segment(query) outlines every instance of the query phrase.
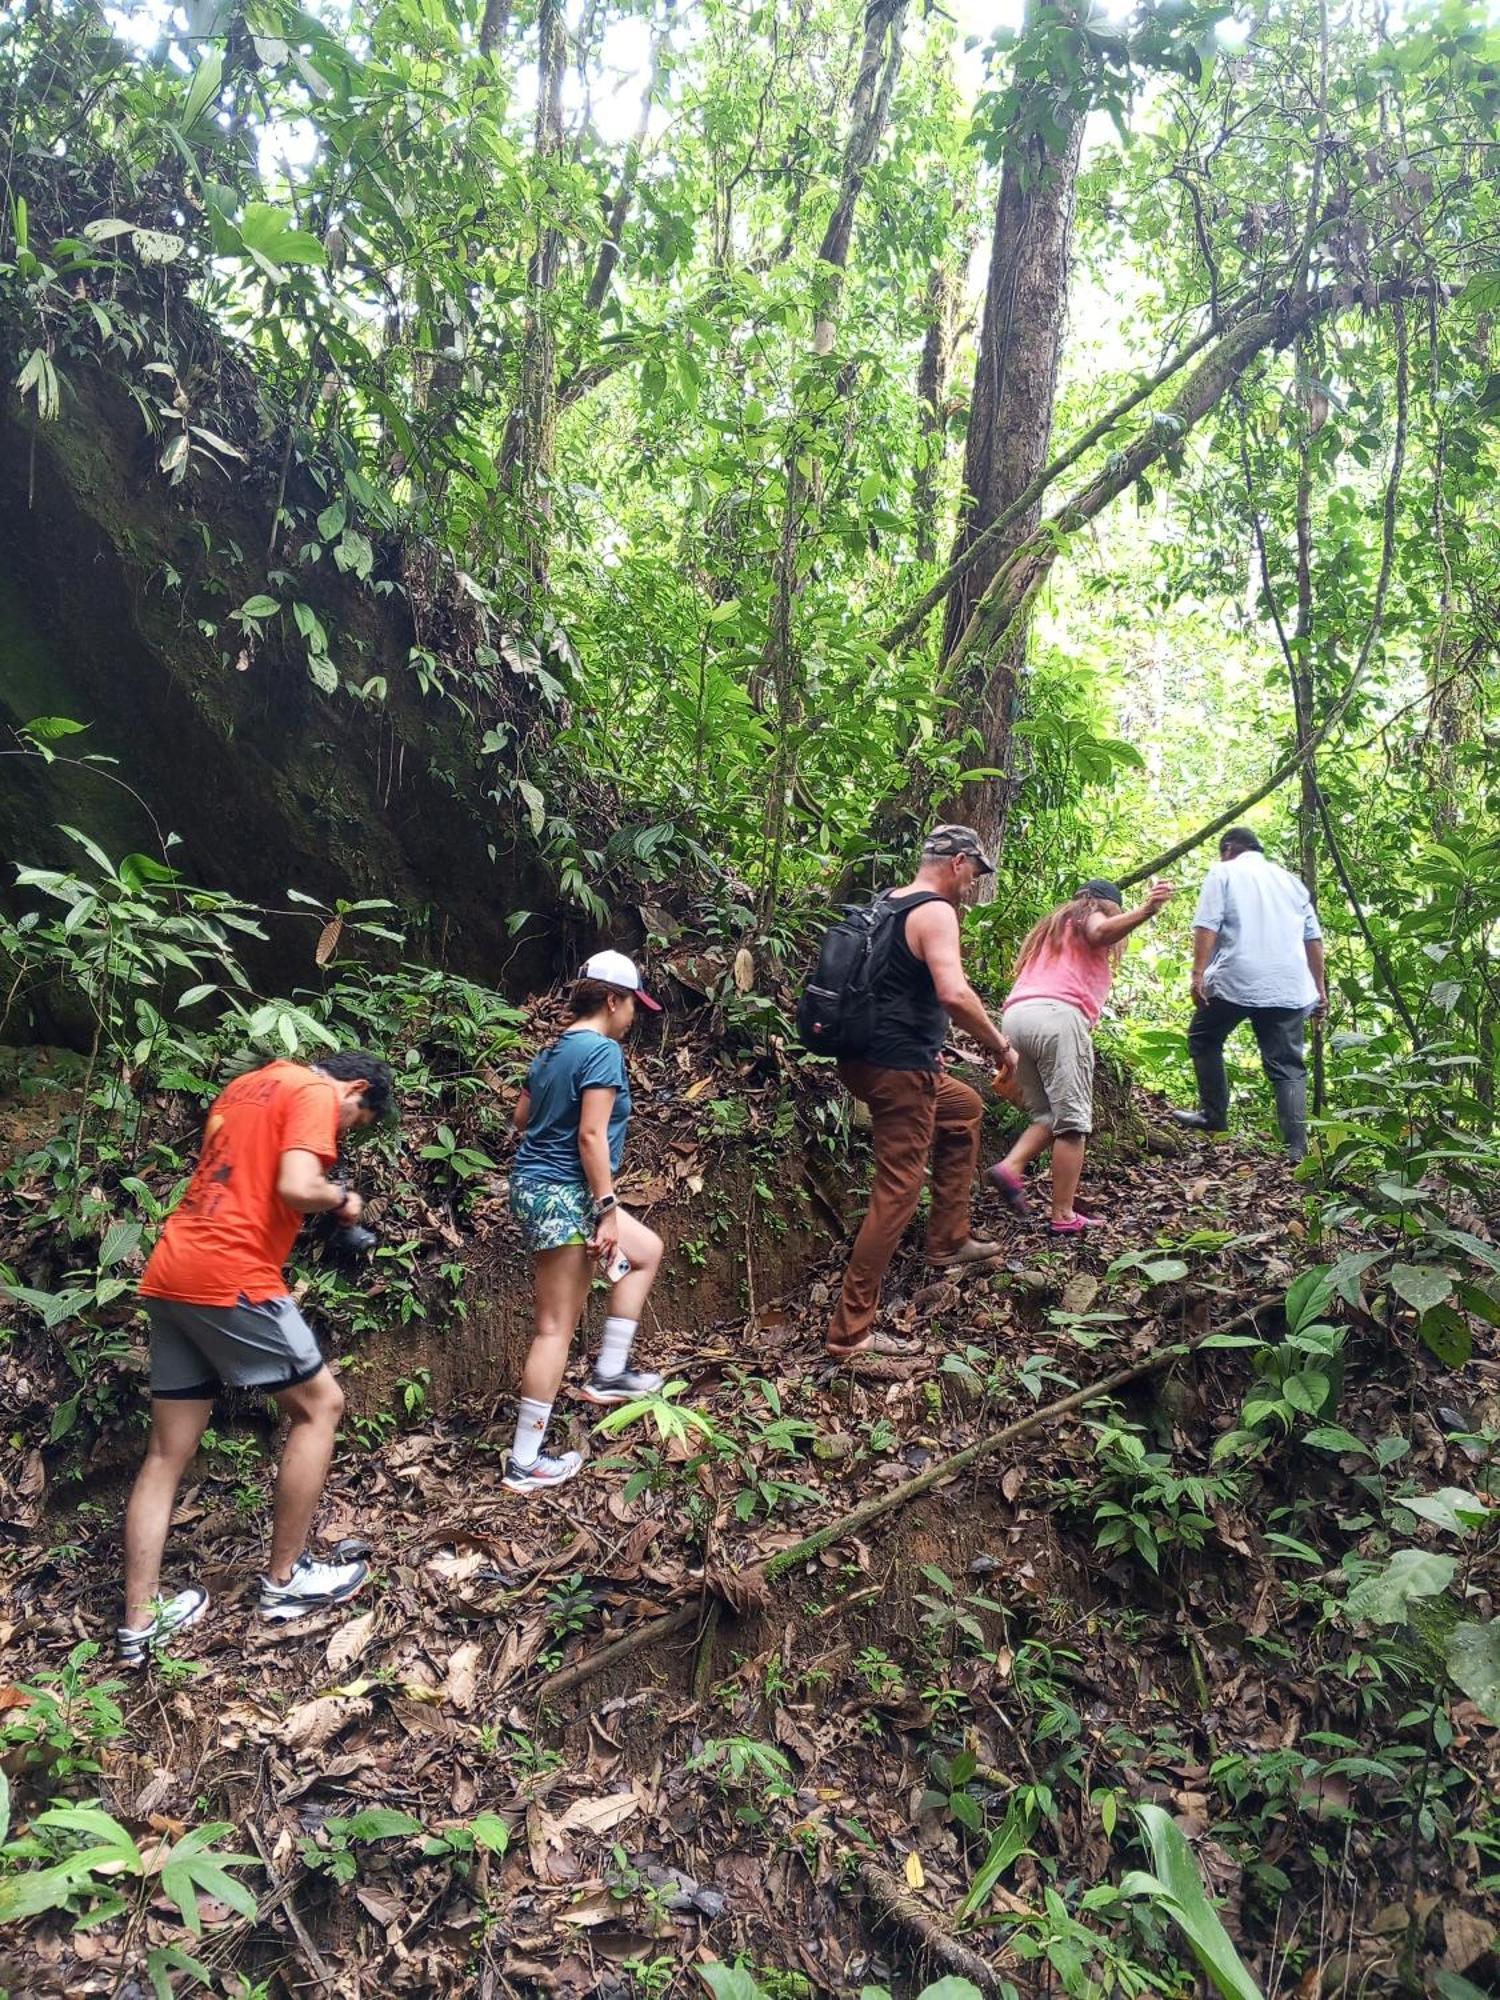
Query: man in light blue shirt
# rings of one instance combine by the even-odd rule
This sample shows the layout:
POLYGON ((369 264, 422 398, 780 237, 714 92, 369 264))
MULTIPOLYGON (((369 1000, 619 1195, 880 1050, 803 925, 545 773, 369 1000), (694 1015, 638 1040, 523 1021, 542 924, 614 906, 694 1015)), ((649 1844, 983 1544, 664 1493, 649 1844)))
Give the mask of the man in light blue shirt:
POLYGON ((1187 1037, 1199 1091, 1199 1110, 1173 1112, 1178 1123, 1200 1130, 1224 1130, 1228 1123, 1229 1089, 1222 1049, 1230 1033, 1245 1019, 1251 1022, 1268 1080, 1272 1083, 1281 1134, 1291 1160, 1300 1160, 1306 1153, 1306 1074, 1303 1025, 1309 1015, 1323 1016, 1328 1001, 1321 929, 1307 889, 1297 877, 1266 858, 1254 832, 1237 826, 1222 836, 1219 862, 1205 878, 1195 916, 1192 994, 1196 1013, 1187 1037))

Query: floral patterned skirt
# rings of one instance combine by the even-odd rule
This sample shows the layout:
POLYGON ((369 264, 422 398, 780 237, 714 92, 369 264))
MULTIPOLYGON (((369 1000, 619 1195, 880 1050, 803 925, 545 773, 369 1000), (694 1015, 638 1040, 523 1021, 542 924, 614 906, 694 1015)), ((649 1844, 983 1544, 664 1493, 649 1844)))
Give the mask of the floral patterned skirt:
POLYGON ((510 1205, 525 1248, 535 1252, 588 1243, 593 1234, 593 1198, 584 1183, 551 1183, 514 1175, 510 1183, 510 1205))

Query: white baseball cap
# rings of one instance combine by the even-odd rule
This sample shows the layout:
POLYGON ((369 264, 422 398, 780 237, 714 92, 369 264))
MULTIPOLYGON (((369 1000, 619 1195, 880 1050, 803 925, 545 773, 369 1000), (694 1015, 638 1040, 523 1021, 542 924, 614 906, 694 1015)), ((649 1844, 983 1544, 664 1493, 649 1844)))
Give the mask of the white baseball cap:
POLYGON ((632 993, 642 1006, 651 1011, 661 1011, 661 1005, 644 991, 638 969, 631 959, 619 951, 607 949, 592 955, 583 966, 580 977, 600 981, 632 993))

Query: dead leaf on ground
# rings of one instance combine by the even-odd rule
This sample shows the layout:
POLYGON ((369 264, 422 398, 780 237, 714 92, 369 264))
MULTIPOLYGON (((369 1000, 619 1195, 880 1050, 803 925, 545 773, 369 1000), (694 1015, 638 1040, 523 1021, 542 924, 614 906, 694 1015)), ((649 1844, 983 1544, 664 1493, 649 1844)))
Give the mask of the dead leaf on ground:
POLYGON ((372 1711, 372 1703, 364 1697, 321 1696, 298 1705, 288 1712, 278 1733, 281 1741, 288 1748, 306 1751, 319 1749, 354 1722, 368 1717, 372 1711))
POLYGON ((558 1833, 582 1832, 602 1834, 621 1824, 639 1810, 639 1801, 633 1792, 623 1792, 596 1799, 578 1800, 566 1810, 556 1824, 558 1833))
POLYGON ((1449 1908, 1443 1913, 1444 1969, 1462 1974, 1491 1948, 1496 1936, 1496 1926, 1491 1922, 1463 1908, 1449 1908))
POLYGON ((457 1647, 449 1658, 443 1693, 446 1701, 463 1713, 473 1708, 477 1693, 477 1676, 483 1649, 478 1641, 467 1641, 457 1647))
POLYGON ((341 1674, 357 1663, 367 1649, 375 1634, 377 1612, 372 1609, 352 1619, 333 1633, 329 1640, 326 1653, 327 1665, 332 1672, 341 1674))

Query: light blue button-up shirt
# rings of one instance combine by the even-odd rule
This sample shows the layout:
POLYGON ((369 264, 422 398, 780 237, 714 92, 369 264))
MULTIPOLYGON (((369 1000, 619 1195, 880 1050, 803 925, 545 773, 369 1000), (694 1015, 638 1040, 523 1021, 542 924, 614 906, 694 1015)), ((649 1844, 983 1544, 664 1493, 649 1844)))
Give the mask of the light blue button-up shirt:
POLYGON ((1317 987, 1306 958, 1304 944, 1323 935, 1305 885, 1294 875, 1252 849, 1211 868, 1202 887, 1193 925, 1218 933, 1218 942, 1203 979, 1206 994, 1247 1007, 1311 1008, 1317 1004, 1317 987))

